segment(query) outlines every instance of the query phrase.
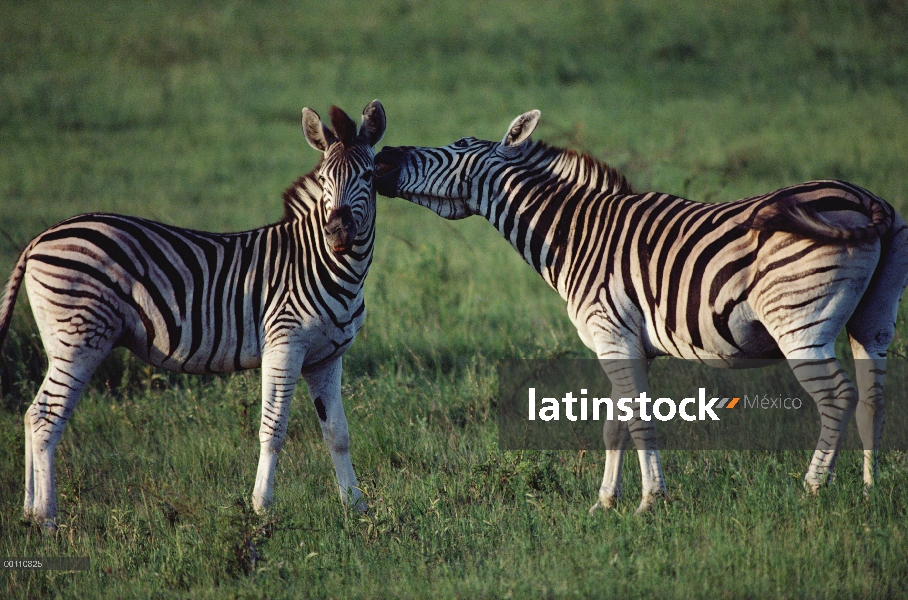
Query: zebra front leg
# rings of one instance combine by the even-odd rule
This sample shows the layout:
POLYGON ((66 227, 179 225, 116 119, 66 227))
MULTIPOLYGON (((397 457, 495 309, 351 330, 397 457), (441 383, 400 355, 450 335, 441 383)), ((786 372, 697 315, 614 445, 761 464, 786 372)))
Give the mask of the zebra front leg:
POLYGON ((51 358, 45 379, 35 399, 27 411, 24 419, 25 437, 25 486, 24 517, 38 523, 47 533, 57 530, 57 505, 54 468, 55 450, 60 440, 66 423, 73 411, 96 364, 83 364, 81 369, 71 361, 51 358))
MULTIPOLYGON (((641 469, 642 485, 642 497, 636 512, 638 514, 649 511, 657 499, 665 497, 666 491, 660 458, 658 452, 654 420, 645 421, 641 417, 641 406, 635 402, 633 418, 627 423, 627 429, 636 446, 641 469)), ((617 402, 621 398, 638 399, 649 392, 648 373, 651 361, 643 359, 600 359, 600 364, 612 383, 611 397, 617 402)), ((606 468, 600 493, 600 503, 602 498, 602 491, 604 486, 607 496, 611 491, 620 492, 620 480, 621 454, 608 454, 610 448, 607 452, 606 468)), ((649 405, 647 412, 651 416, 653 406, 649 405)))
POLYGON ((642 514, 650 511, 658 499, 666 497, 667 493, 664 480, 660 457, 658 452, 655 426, 652 420, 648 422, 643 420, 635 410, 635 417, 629 423, 630 434, 636 444, 642 479, 642 498, 634 514, 642 514))
POLYGON ((349 453, 349 433, 341 396, 342 358, 338 357, 314 370, 302 373, 308 386, 310 395, 318 416, 323 435, 334 465, 341 499, 344 505, 360 512, 365 512, 368 508, 358 484, 349 453))
POLYGON ((288 423, 289 411, 295 387, 300 375, 304 353, 284 338, 284 343, 264 350, 262 360, 262 410, 259 436, 260 444, 260 455, 252 498, 254 511, 264 513, 273 501, 273 482, 278 456, 284 444, 288 423))
POLYGON ((834 477, 834 470, 839 450, 849 421, 856 408, 858 397, 857 391, 836 358, 832 356, 812 359, 789 360, 792 370, 805 390, 812 396, 820 413, 821 431, 814 454, 804 480, 806 489, 814 495, 834 477))
POLYGON ((621 474, 625 449, 630 439, 629 433, 626 423, 614 420, 606 420, 603 429, 603 437, 606 448, 605 452, 606 456, 602 482, 599 489, 597 502, 588 510, 591 515, 599 509, 610 509, 616 507, 622 493, 621 474))

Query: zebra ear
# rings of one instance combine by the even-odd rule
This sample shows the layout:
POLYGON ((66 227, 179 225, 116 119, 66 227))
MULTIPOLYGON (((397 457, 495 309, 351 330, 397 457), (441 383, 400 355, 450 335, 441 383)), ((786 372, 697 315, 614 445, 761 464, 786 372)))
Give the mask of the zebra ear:
POLYGON ((508 130, 501 143, 505 147, 516 147, 528 140, 538 124, 541 114, 540 110, 531 110, 515 118, 510 125, 508 130))
POLYGON ((314 111, 308 108, 302 108, 302 129, 308 143, 315 149, 324 153, 334 142, 338 141, 333 132, 323 124, 318 114, 314 111))
POLYGON ((377 100, 373 100, 370 104, 365 107, 362 116, 362 124, 360 128, 358 136, 359 140, 371 146, 375 146, 382 138, 386 128, 386 119, 385 112, 381 103, 377 100))

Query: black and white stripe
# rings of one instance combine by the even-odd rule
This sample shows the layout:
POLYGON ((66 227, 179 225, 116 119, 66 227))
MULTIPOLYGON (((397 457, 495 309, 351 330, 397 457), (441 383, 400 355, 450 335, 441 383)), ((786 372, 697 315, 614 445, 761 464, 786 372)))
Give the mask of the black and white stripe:
MULTIPOLYGON (((385 148, 376 158, 379 193, 408 199, 452 220, 478 214, 486 218, 567 302, 568 313, 584 343, 601 358, 618 397, 635 397, 648 390, 647 373, 650 358, 666 355, 730 365, 754 358, 786 358, 821 412, 822 432, 804 483, 814 492, 831 477, 845 427, 855 409, 865 450, 864 483, 872 486, 876 470, 876 455, 883 424, 882 390, 886 351, 893 336, 897 307, 908 277, 908 229, 889 204, 857 186, 835 180, 805 183, 752 198, 721 204, 706 204, 659 193, 634 194, 622 175, 591 157, 528 140, 540 117, 536 110, 517 117, 500 143, 467 138, 441 148, 385 148), (844 326, 859 364, 855 388, 833 354, 835 338, 844 326)), ((652 422, 631 421, 629 436, 621 423, 606 426, 607 460, 597 506, 613 506, 620 494, 621 452, 631 436, 638 450, 643 474, 643 511, 665 490, 652 422)))
POLYGON ((152 365, 189 373, 220 373, 262 367, 263 393, 260 435, 261 453, 252 503, 260 511, 271 502, 275 464, 286 433, 290 400, 301 371, 309 387, 334 464, 343 502, 364 509, 349 455, 348 431, 340 394, 341 356, 353 341, 364 320, 363 283, 372 259, 375 218, 373 179, 374 149, 385 129, 385 112, 377 100, 365 107, 361 129, 340 109, 331 107, 332 131, 311 109, 303 109, 303 128, 307 141, 324 155, 313 171, 297 180, 284 194, 285 217, 279 223, 246 232, 221 234, 193 231, 134 217, 98 213, 75 216, 38 235, 21 254, 0 305, 0 341, 6 335, 19 286, 24 282, 49 361, 47 375, 25 418, 25 514, 51 530, 57 525, 53 467, 54 451, 65 425, 93 371, 115 346, 124 346, 152 365))

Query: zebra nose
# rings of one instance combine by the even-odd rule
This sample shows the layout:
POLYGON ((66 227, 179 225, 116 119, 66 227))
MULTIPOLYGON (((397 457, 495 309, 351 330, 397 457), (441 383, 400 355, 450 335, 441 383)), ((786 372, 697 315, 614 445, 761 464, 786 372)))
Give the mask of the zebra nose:
POLYGON ((325 236, 327 241, 334 251, 338 253, 345 252, 350 249, 357 234, 357 230, 352 211, 349 206, 345 206, 334 210, 330 213, 324 229, 325 236))
POLYGON ((393 197, 397 195, 398 179, 400 171, 400 164, 405 154, 405 148, 395 147, 385 147, 375 156, 375 169, 376 175, 375 188, 377 192, 384 196, 393 197))

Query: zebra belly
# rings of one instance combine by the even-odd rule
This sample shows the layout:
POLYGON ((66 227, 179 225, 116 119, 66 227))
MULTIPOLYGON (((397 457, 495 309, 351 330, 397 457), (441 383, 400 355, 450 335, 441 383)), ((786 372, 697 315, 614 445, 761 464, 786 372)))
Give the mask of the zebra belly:
POLYGON ((753 321, 736 330, 741 339, 737 344, 737 348, 724 344, 720 347, 705 345, 695 346, 680 336, 674 335, 669 336, 670 343, 663 343, 663 352, 667 355, 693 360, 713 360, 727 363, 733 367, 735 362, 762 359, 773 360, 783 358, 783 354, 773 338, 759 322, 753 321))
POLYGON ((262 350, 258 335, 250 340, 233 332, 227 335, 215 336, 209 331, 202 332, 201 339, 193 339, 191 328, 186 328, 176 348, 171 347, 168 339, 159 332, 150 344, 144 327, 130 329, 122 336, 120 344, 127 348, 143 360, 153 365, 174 371, 196 374, 225 373, 257 368, 261 365, 262 350))
POLYGON ((654 325, 647 326, 646 337, 651 345, 665 355, 692 360, 711 360, 729 363, 731 367, 733 362, 760 359, 779 359, 783 356, 775 340, 760 321, 755 317, 749 305, 745 302, 739 304, 727 315, 711 311, 709 317, 710 327, 699 328, 700 343, 696 344, 691 341, 688 331, 669 329, 658 311, 647 322, 654 325))
MULTIPOLYGON (((196 374, 225 373, 261 367, 262 347, 259 341, 254 344, 245 344, 238 353, 235 341, 224 342, 216 348, 213 344, 212 336, 206 336, 204 342, 193 350, 192 340, 187 340, 171 353, 166 347, 154 345, 149 349, 144 340, 124 336, 121 344, 129 349, 141 359, 153 365, 174 371, 196 374)), ((304 366, 310 366, 341 355, 348 349, 353 342, 362 322, 350 324, 342 329, 334 327, 304 327, 284 333, 294 341, 290 342, 305 347, 305 357, 304 366)))
MULTIPOLYGON (((211 328, 203 328, 201 340, 194 340, 189 322, 184 324, 180 343, 173 350, 165 336, 159 334, 149 347, 144 326, 128 328, 121 339, 121 343, 146 362, 170 370, 196 374, 224 373, 257 368, 261 366, 262 354, 268 335, 257 325, 250 324, 242 330, 233 330, 220 336, 211 328)), ((321 317, 299 322, 296 327, 287 328, 286 323, 281 328, 280 337, 289 339, 291 343, 303 346, 305 355, 304 367, 342 355, 352 344, 364 320, 364 314, 360 314, 341 328, 321 317)), ((157 331, 165 331, 160 326, 157 331)))

